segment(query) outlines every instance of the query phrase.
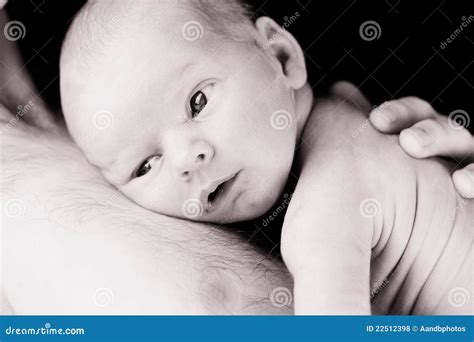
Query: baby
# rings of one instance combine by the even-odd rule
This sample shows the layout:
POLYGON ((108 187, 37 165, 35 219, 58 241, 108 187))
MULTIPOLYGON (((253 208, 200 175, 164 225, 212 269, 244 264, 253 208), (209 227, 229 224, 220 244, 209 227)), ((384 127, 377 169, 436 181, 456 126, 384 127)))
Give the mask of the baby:
POLYGON ((106 179, 138 204, 156 212, 180 218, 217 223, 227 223, 253 219, 265 213, 281 195, 290 176, 299 178, 286 215, 282 235, 282 255, 293 276, 296 313, 355 314, 384 313, 402 314, 471 313, 472 307, 452 300, 461 293, 469 298, 472 288, 472 229, 474 225, 474 204, 462 199, 454 190, 450 176, 453 166, 439 160, 415 160, 403 153, 395 137, 380 134, 367 124, 366 116, 349 103, 337 106, 336 95, 352 100, 357 90, 346 84, 337 85, 332 98, 316 101, 308 84, 303 53, 297 41, 268 17, 260 17, 253 24, 243 5, 236 1, 89 1, 75 19, 66 37, 61 56, 61 95, 64 114, 69 131, 90 162, 98 167, 106 179))

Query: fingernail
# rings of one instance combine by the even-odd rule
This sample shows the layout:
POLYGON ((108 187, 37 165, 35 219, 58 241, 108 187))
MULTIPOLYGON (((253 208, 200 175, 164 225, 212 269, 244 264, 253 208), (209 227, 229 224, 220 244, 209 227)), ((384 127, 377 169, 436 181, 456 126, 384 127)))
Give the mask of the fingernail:
POLYGON ((411 135, 418 143, 422 148, 431 144, 431 138, 428 133, 424 130, 418 127, 413 127, 406 130, 405 131, 411 135))
POLYGON ((395 120, 390 111, 385 108, 384 109, 384 105, 381 105, 373 110, 372 115, 373 120, 374 120, 378 121, 378 123, 386 127, 391 127, 391 126, 395 120))
POLYGON ((474 178, 473 174, 466 170, 460 170, 456 171, 453 178, 455 183, 456 183, 458 190, 461 194, 464 197, 469 198, 473 198, 474 196, 474 178))

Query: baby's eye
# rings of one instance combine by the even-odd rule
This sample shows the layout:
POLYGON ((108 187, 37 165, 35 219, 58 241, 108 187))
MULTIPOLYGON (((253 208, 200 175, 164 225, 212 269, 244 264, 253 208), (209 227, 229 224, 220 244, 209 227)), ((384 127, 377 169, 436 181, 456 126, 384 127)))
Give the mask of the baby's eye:
POLYGON ((208 98, 211 94, 214 85, 213 84, 209 84, 201 90, 200 90, 193 94, 193 95, 190 100, 190 105, 191 117, 194 118, 199 115, 199 114, 204 108, 207 104, 208 102, 208 98))
POLYGON ((154 163, 156 163, 161 157, 161 155, 155 155, 147 158, 146 160, 142 162, 138 168, 135 173, 135 177, 140 177, 144 175, 150 171, 154 163))

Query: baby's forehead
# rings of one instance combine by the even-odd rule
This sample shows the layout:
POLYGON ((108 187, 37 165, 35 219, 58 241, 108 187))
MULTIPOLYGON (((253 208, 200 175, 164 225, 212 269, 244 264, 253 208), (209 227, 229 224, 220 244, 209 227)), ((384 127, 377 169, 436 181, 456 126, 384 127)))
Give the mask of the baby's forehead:
MULTIPOLYGON (((211 52, 222 49, 221 41, 208 22, 201 19, 196 10, 191 11, 187 8, 171 6, 153 16, 149 13, 127 14, 127 18, 122 25, 118 25, 114 20, 108 21, 113 23, 113 27, 97 28, 98 34, 84 39, 91 42, 91 51, 80 54, 90 61, 85 64, 90 64, 92 71, 95 67, 97 72, 110 71, 116 74, 110 76, 121 76, 116 73, 133 72, 137 73, 137 77, 147 78, 147 68, 159 69, 160 66, 172 66, 188 60, 197 60, 202 59, 211 52)), ((166 72, 166 67, 162 69, 166 72)))
MULTIPOLYGON (((178 91, 176 85, 184 77, 189 80, 194 66, 207 59, 214 61, 213 66, 219 64, 217 57, 212 55, 211 50, 222 50, 221 43, 216 40, 207 21, 198 16, 199 12, 183 2, 179 2, 174 6, 169 1, 137 1, 133 7, 130 1, 97 1, 92 3, 94 14, 89 14, 82 19, 90 22, 99 21, 91 26, 87 24, 79 33, 87 36, 86 40, 92 42, 93 52, 80 54, 86 58, 88 67, 82 69, 87 75, 80 73, 71 74, 76 81, 80 79, 84 86, 80 96, 76 93, 71 94, 79 108, 76 115, 68 115, 67 121, 75 139, 92 162, 101 168, 110 165, 110 157, 117 154, 124 145, 137 140, 143 140, 137 132, 149 130, 149 125, 146 120, 138 119, 138 114, 148 113, 150 115, 161 107, 167 98, 173 98, 173 91, 178 91), (150 93, 155 94, 156 100, 150 104, 150 93), (113 12, 109 10, 110 3, 117 3, 113 7, 113 12), (161 7, 155 3, 167 4, 161 7), (108 12, 101 16, 102 11, 108 12)), ((73 53, 72 60, 79 59, 73 53)))
POLYGON ((198 0, 188 1, 168 1, 156 0, 148 1, 99 0, 95 1, 88 1, 82 10, 76 25, 72 25, 71 29, 81 36, 82 40, 92 41, 96 40, 107 45, 101 38, 109 38, 118 35, 122 38, 135 34, 144 35, 148 32, 153 31, 156 39, 160 36, 168 36, 171 31, 182 33, 185 39, 194 40, 202 38, 204 27, 212 23, 195 4, 203 2, 198 0), (196 33, 195 29, 202 30, 196 33))
MULTIPOLYGON (((205 59, 204 55, 211 51, 207 48, 207 39, 202 39, 198 42, 191 44, 181 37, 181 32, 177 32, 172 26, 163 22, 157 26, 141 25, 132 25, 130 29, 120 28, 116 31, 100 30, 96 42, 100 46, 95 49, 93 45, 89 46, 96 51, 89 51, 82 49, 74 52, 81 58, 75 58, 73 50, 69 57, 61 71, 65 87, 61 89, 66 100, 85 111, 95 113, 101 111, 117 112, 111 109, 114 103, 126 110, 122 115, 131 114, 130 106, 134 106, 133 100, 142 98, 151 88, 158 93, 162 94, 176 78, 183 75, 182 71, 189 71, 188 64, 205 59), (82 67, 75 67, 81 60, 85 60, 82 67)), ((72 116, 69 121, 74 120, 76 125, 86 127, 91 124, 91 118, 86 115, 68 115, 71 111, 67 110, 64 115, 72 116)), ((87 30, 82 30, 84 35, 91 35, 87 30)))
POLYGON ((131 43, 133 38, 135 43, 141 42, 140 49, 145 49, 162 44, 186 43, 190 46, 198 47, 214 41, 218 38, 241 40, 246 36, 250 21, 242 5, 236 0, 223 1, 197 0, 190 1, 184 0, 165 1, 161 0, 141 0, 135 1, 113 0, 89 0, 71 28, 79 38, 76 45, 91 46, 93 50, 97 50, 97 56, 100 57, 101 48, 107 49, 117 44, 131 43))

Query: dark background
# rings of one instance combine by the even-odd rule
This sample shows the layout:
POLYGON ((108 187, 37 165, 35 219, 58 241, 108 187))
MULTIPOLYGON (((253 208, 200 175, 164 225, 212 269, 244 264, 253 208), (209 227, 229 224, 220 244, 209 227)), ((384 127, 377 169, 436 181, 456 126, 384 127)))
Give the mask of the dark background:
MULTIPOLYGON (((316 94, 322 94, 329 84, 342 79, 350 80, 361 88, 375 104, 394 98, 410 95, 416 95, 432 103, 438 111, 447 114, 456 109, 462 109, 473 117, 474 109, 474 68, 473 64, 474 48, 474 21, 470 22, 456 38, 443 49, 439 46, 460 26, 462 21, 474 14, 470 1, 460 2, 439 0, 430 2, 391 0, 369 1, 354 0, 346 1, 330 1, 298 0, 279 2, 272 0, 248 0, 256 17, 266 14, 282 24, 298 12, 299 16, 287 28, 297 39, 305 52, 310 82, 316 94), (380 37, 371 41, 364 41, 359 34, 360 25, 369 20, 376 21, 380 27, 380 37)), ((76 12, 83 4, 84 0, 10 0, 6 8, 12 20, 21 20, 26 27, 27 36, 19 41, 26 64, 43 96, 54 111, 59 112, 58 60, 61 42, 68 25, 76 12)), ((472 119, 469 127, 473 132, 474 124, 472 119)))
MULTIPOLYGON (((281 24, 292 21, 288 29, 297 39, 305 52, 310 83, 316 95, 323 95, 329 84, 339 80, 348 80, 358 85, 375 105, 386 100, 411 95, 416 95, 428 101, 441 113, 448 114, 454 110, 463 110, 471 116, 469 128, 474 133, 474 67, 473 63, 474 49, 474 18, 452 42, 442 49, 441 44, 474 12, 469 4, 473 1, 460 2, 439 0, 428 2, 392 0, 368 1, 326 1, 302 0, 279 2, 268 0, 250 0, 255 17, 267 14, 281 24), (370 41, 363 40, 358 30, 365 21, 376 21, 380 28, 380 37, 370 41), (293 15, 296 19, 290 20, 293 15)), ((26 36, 19 41, 25 62, 39 90, 53 111, 60 115, 58 65, 61 41, 72 18, 85 1, 79 0, 10 0, 6 8, 12 20, 19 20, 26 26, 26 36)), ((245 239, 263 247, 274 257, 279 257, 279 234, 284 214, 280 214, 271 226, 262 224, 262 218, 251 223, 237 224, 235 228, 241 232, 245 239)), ((291 193, 291 183, 286 192, 291 193)), ((278 201, 276 206, 281 205, 283 201, 278 201)))

